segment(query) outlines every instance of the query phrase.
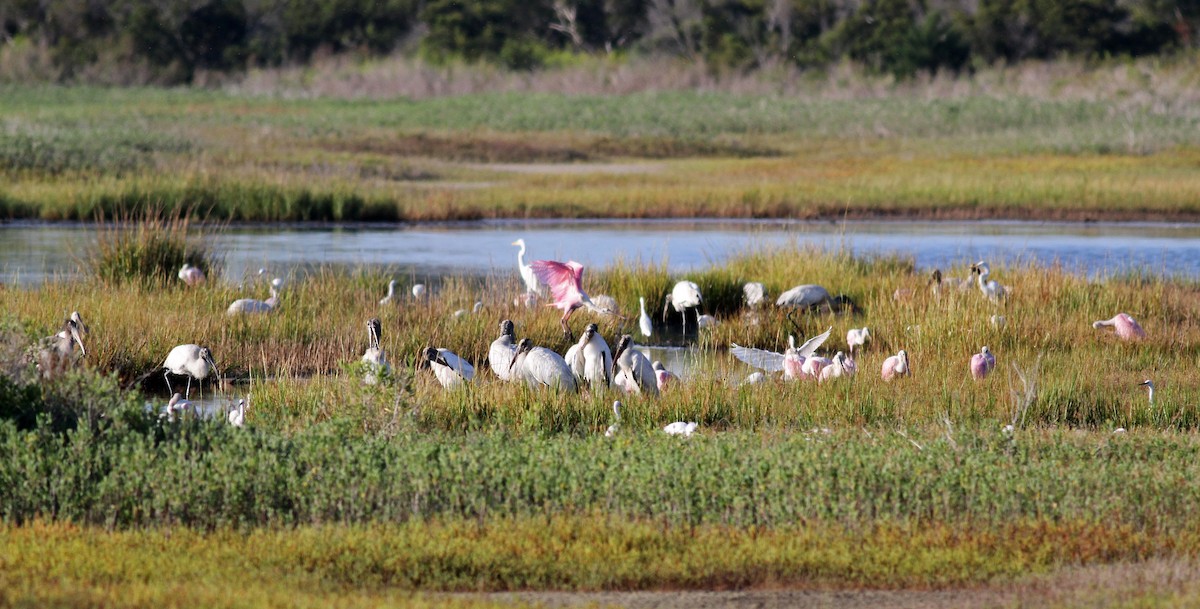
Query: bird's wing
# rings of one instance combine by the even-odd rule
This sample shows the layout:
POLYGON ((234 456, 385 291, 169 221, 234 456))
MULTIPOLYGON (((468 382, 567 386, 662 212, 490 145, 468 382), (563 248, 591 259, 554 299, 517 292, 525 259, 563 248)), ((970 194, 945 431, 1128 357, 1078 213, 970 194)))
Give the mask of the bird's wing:
POLYGON ((538 280, 551 288, 555 301, 560 302, 571 299, 574 294, 578 292, 578 288, 575 274, 571 267, 564 263, 546 260, 535 260, 530 264, 538 280))
POLYGON ((803 357, 809 357, 814 354, 819 347, 831 336, 832 326, 825 332, 809 339, 797 349, 798 354, 803 357))
POLYGON ((759 349, 743 347, 733 343, 731 346, 731 352, 734 357, 751 366, 757 368, 770 372, 777 372, 784 370, 784 361, 785 357, 783 354, 759 349))

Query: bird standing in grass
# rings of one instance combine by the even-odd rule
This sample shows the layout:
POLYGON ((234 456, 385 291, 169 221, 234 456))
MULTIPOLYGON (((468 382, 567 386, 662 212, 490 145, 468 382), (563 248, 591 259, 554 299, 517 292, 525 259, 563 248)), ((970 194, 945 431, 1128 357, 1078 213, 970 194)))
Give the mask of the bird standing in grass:
POLYGON ((1145 338, 1146 334, 1138 322, 1132 317, 1126 313, 1119 313, 1111 319, 1092 322, 1093 328, 1098 329, 1108 327, 1113 328, 1117 337, 1123 340, 1129 340, 1145 338))
POLYGON ((633 348, 632 337, 628 335, 623 335, 619 342, 617 350, 613 356, 612 375, 613 383, 627 393, 647 393, 651 395, 658 395, 657 377, 652 365, 641 352, 633 348))
POLYGON ((584 266, 576 261, 561 262, 537 259, 530 264, 538 280, 550 287, 554 302, 547 305, 557 308, 563 312, 560 322, 564 336, 573 341, 574 336, 567 323, 571 315, 576 309, 584 307, 597 312, 604 313, 583 290, 581 282, 584 266))
POLYGON ((640 309, 639 320, 639 329, 644 337, 651 337, 653 328, 651 319, 648 315, 645 308, 645 297, 639 297, 639 305, 640 309))
POLYGON ((855 347, 862 347, 870 337, 870 333, 867 327, 856 329, 851 329, 847 331, 846 338, 851 356, 853 356, 855 347))
POLYGON ((184 398, 190 398, 190 383, 192 379, 202 382, 212 372, 217 371, 210 348, 193 344, 183 344, 175 347, 171 350, 162 365, 169 392, 171 391, 169 374, 188 376, 188 380, 184 398))
POLYGON ((367 366, 368 370, 363 380, 364 383, 372 385, 377 383, 380 376, 385 376, 390 373, 390 365, 381 346, 381 321, 377 318, 371 318, 367 323, 369 345, 361 359, 367 366))
POLYGON ((500 336, 492 342, 489 348, 488 357, 489 366, 499 379, 503 381, 513 380, 511 373, 511 366, 516 354, 517 348, 513 322, 507 319, 500 322, 500 336))
POLYGON ((663 431, 668 435, 676 435, 685 437, 689 437, 694 434, 698 427, 698 423, 692 422, 677 421, 664 426, 663 431))
POLYGON ((992 302, 997 302, 1007 296, 1007 289, 996 281, 990 279, 990 267, 986 262, 982 260, 971 266, 971 271, 976 274, 979 288, 982 294, 992 302))
POLYGON ((906 376, 911 374, 908 361, 908 356, 906 350, 901 350, 896 354, 885 359, 882 365, 881 372, 882 379, 886 381, 890 381, 899 376, 906 376))
POLYGON ((268 313, 274 311, 278 305, 279 291, 283 285, 283 280, 278 277, 272 280, 269 290, 271 295, 266 301, 254 299, 239 299, 230 304, 226 312, 229 315, 268 313))
POLYGON ((578 343, 569 349, 565 358, 578 384, 586 384, 591 388, 604 388, 609 386, 611 382, 610 370, 613 356, 606 342, 599 333, 597 324, 592 323, 587 326, 578 343))
POLYGON ((828 362, 825 358, 819 358, 814 355, 816 351, 831 335, 832 326, 826 332, 812 337, 799 347, 795 347, 795 338, 789 335, 789 347, 785 354, 760 349, 743 347, 732 342, 730 352, 734 357, 751 366, 769 372, 783 371, 785 379, 815 378, 815 373, 819 373, 819 367, 814 369, 808 365, 809 371, 804 371, 809 360, 820 360, 828 362))
POLYGON ((617 434, 620 421, 620 415, 621 401, 614 401, 612 407, 615 420, 606 430, 605 435, 607 437, 613 437, 617 434))
POLYGON ((32 358, 41 377, 45 379, 51 378, 63 372, 76 361, 74 355, 74 346, 78 344, 81 356, 87 354, 81 336, 88 332, 78 312, 73 312, 70 317, 65 320, 61 330, 57 333, 41 340, 32 349, 32 358))
POLYGON ((542 347, 535 347, 529 338, 525 338, 520 341, 516 354, 510 366, 511 372, 514 378, 523 378, 530 386, 548 388, 573 392, 578 388, 575 378, 570 368, 562 356, 549 349, 542 347))
POLYGON ((1147 387, 1148 393, 1148 401, 1150 405, 1153 405, 1154 399, 1155 386, 1152 380, 1147 379, 1138 385, 1147 387))
POLYGON ((669 385, 679 382, 678 376, 671 372, 665 369, 665 366, 661 362, 656 360, 652 363, 652 367, 655 372, 656 384, 660 393, 665 391, 669 385))
POLYGON ((527 293, 538 293, 539 289, 539 283, 538 278, 532 266, 524 262, 524 258, 526 251, 526 244, 523 239, 518 239, 511 244, 520 248, 517 255, 518 269, 527 293))
POLYGON ((397 285, 397 280, 391 279, 388 284, 387 294, 379 302, 380 305, 389 305, 395 301, 395 289, 397 285))
POLYGON ((206 279, 203 271, 197 267, 185 263, 178 273, 178 278, 184 282, 188 286, 193 287, 202 284, 206 279))
POLYGON ((227 419, 230 425, 240 428, 244 426, 246 408, 247 406, 247 401, 244 397, 243 399, 239 399, 238 403, 228 412, 227 419))
POLYGON ((470 374, 468 375, 462 364, 463 360, 448 350, 429 347, 422 352, 424 360, 430 368, 441 385, 447 389, 454 389, 473 378, 473 368, 470 369, 470 374))
MULTIPOLYGON (((690 281, 679 281, 673 287, 671 293, 667 295, 664 306, 663 315, 663 322, 666 322, 668 307, 673 307, 681 316, 683 324, 683 332, 686 333, 686 312, 690 309, 697 309, 697 315, 699 316, 698 308, 702 302, 702 297, 698 285, 690 281)), ((698 329, 700 324, 698 316, 697 321, 698 329)))
POLYGON ((973 355, 970 360, 969 367, 972 377, 977 380, 982 380, 995 368, 995 358, 987 346, 983 346, 980 352, 973 355))

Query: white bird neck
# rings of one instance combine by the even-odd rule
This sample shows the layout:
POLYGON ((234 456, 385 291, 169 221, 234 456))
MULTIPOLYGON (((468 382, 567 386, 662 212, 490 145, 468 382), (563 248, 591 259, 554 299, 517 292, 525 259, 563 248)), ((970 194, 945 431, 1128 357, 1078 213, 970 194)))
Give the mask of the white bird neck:
POLYGON ((1151 405, 1154 401, 1154 395, 1155 389, 1153 385, 1147 385, 1148 391, 1148 400, 1151 405))

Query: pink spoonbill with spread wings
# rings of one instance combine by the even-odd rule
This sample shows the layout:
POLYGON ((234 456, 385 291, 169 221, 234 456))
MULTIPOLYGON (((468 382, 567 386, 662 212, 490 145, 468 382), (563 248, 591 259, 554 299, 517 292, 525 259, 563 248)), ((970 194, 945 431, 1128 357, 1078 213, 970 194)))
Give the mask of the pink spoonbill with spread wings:
POLYGON ((1129 340, 1142 338, 1146 338, 1146 333, 1135 319, 1126 313, 1121 312, 1109 320, 1094 321, 1093 328, 1099 329, 1105 327, 1112 327, 1115 331, 1116 336, 1123 340, 1129 340))
POLYGON ((560 322, 565 336, 570 340, 574 339, 567 322, 573 311, 583 306, 598 312, 606 312, 596 305, 583 290, 581 283, 584 266, 572 260, 565 263, 546 260, 536 260, 530 264, 538 280, 550 288, 554 301, 546 306, 556 307, 563 312, 560 322))

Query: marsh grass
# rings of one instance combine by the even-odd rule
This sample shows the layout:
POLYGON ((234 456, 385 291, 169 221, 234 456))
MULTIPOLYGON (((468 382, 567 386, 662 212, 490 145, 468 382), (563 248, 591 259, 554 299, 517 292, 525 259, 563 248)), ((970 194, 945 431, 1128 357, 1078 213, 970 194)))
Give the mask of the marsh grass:
POLYGON ((185 263, 199 268, 211 280, 215 281, 219 263, 215 255, 198 235, 193 234, 192 221, 187 213, 165 216, 158 211, 148 211, 139 217, 123 216, 110 224, 99 218, 97 229, 97 239, 92 250, 83 255, 82 265, 101 281, 107 284, 135 283, 145 287, 160 287, 179 282, 177 274, 185 263))

